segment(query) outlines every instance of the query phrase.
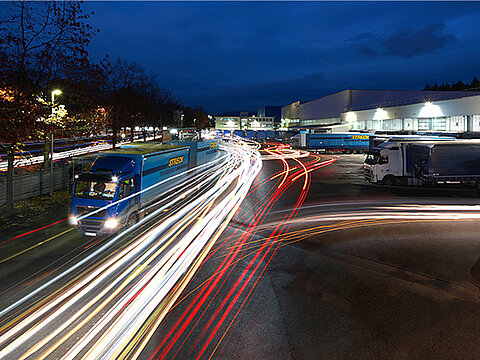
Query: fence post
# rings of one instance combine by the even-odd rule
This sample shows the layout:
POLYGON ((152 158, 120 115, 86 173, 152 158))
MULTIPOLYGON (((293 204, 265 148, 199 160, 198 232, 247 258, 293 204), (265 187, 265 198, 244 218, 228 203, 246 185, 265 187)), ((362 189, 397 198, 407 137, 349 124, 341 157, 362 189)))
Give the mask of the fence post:
POLYGON ((43 193, 42 190, 43 183, 42 185, 43 179, 43 162, 40 167, 40 182, 39 180, 40 186, 40 192, 39 196, 42 196, 43 193))
POLYGON ((64 189, 66 184, 66 163, 64 160, 63 165, 63 172, 62 185, 62 189, 64 189))

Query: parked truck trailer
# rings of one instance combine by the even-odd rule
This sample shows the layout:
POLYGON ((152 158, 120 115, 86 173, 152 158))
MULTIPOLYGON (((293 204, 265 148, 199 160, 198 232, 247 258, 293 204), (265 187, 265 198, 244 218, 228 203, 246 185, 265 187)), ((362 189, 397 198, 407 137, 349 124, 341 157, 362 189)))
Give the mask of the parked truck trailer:
POLYGON ((370 133, 357 133, 349 132, 347 133, 300 133, 294 137, 295 140, 293 144, 303 148, 314 150, 323 150, 326 152, 349 152, 358 153, 367 152, 369 148, 369 138, 374 135, 370 133))
POLYGON ((381 144, 376 148, 371 149, 364 163, 364 175, 366 180, 373 183, 381 183, 389 185, 399 184, 406 185, 419 185, 445 183, 450 182, 471 183, 480 181, 480 142, 467 140, 438 140, 434 141, 389 141, 381 144))

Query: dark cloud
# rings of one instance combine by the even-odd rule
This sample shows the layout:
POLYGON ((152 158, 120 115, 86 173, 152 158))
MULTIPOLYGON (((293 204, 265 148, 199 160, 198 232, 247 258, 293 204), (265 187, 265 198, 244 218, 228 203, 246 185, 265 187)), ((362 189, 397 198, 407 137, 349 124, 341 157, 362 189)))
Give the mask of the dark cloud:
POLYGON ((220 112, 228 111, 238 99, 250 99, 240 105, 249 109, 261 108, 266 105, 284 105, 299 100, 311 100, 328 94, 335 91, 344 90, 342 89, 333 89, 329 86, 330 82, 321 71, 294 78, 249 85, 226 89, 221 92, 216 92, 211 95, 209 100, 213 103, 206 106, 213 105, 221 99, 222 105, 220 112))
POLYGON ((350 87, 386 89, 422 89, 428 81, 470 81, 479 71, 473 62, 480 51, 480 29, 477 25, 480 12, 480 2, 208 2, 145 2, 141 1, 103 2, 86 1, 83 6, 96 12, 91 19, 93 26, 102 30, 92 41, 89 55, 100 60, 106 53, 143 64, 147 70, 156 73, 161 84, 169 88, 186 104, 204 105, 208 111, 214 113, 237 109, 287 104, 298 99, 311 99, 350 87))
POLYGON ((419 29, 401 29, 383 37, 373 32, 365 32, 358 35, 349 41, 355 44, 359 52, 370 57, 381 56, 396 56, 402 58, 410 58, 416 56, 435 53, 442 48, 456 40, 455 35, 445 32, 445 23, 434 23, 419 29))

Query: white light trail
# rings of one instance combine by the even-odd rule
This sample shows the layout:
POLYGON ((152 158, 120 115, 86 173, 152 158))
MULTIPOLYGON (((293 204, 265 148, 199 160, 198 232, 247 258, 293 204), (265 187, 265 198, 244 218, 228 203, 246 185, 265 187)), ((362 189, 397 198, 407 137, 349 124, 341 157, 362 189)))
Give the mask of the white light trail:
MULTIPOLYGON (((67 159, 71 157, 78 156, 110 149, 113 146, 107 143, 97 145, 89 146, 82 148, 54 153, 53 156, 54 161, 63 159, 67 159)), ((25 158, 15 161, 15 167, 21 167, 43 163, 44 159, 44 155, 40 156, 34 156, 29 158, 25 158)), ((0 171, 6 170, 8 166, 7 160, 0 162, 0 171)))
MULTIPOLYGON (((53 153, 53 160, 55 161, 63 159, 67 159, 73 157, 80 156, 101 151, 112 149, 112 144, 105 142, 101 142, 100 144, 88 146, 71 150, 61 151, 53 153)), ((14 161, 14 167, 21 167, 43 163, 44 161, 44 155, 38 156, 26 157, 24 154, 24 157, 14 161)), ((0 161, 0 171, 7 170, 8 165, 8 161, 0 161)), ((118 142, 117 145, 121 147, 122 142, 118 142)), ((152 136, 145 141, 153 140, 152 136)), ((25 154, 29 154, 26 151, 25 154)))
POLYGON ((132 230, 128 228, 82 261, 82 265, 103 253, 100 261, 85 270, 78 264, 0 312, 0 316, 7 316, 15 311, 14 318, 1 329, 0 344, 0 358, 9 358, 21 359, 33 356, 42 358, 49 357, 55 350, 55 356, 65 359, 80 357, 91 359, 131 358, 130 353, 133 347, 137 357, 158 325, 200 264, 198 260, 213 244, 236 212, 263 164, 255 145, 251 146, 230 145, 221 147, 228 155, 218 164, 200 174, 196 185, 178 192, 177 197, 155 211, 133 227, 135 229, 153 219, 165 210, 173 207, 186 196, 192 197, 190 201, 167 213, 161 221, 115 252, 109 253, 115 243, 132 230), (57 294, 43 303, 27 304, 33 293, 38 297, 42 292, 59 290, 57 294), (77 277, 63 286, 67 275, 77 277), (146 327, 146 323, 155 323, 154 327, 146 327))

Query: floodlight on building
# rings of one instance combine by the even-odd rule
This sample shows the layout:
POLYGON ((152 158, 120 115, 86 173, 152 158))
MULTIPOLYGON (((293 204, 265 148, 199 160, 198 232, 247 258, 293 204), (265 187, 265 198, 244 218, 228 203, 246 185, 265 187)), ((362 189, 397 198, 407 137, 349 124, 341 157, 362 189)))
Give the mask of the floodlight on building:
POLYGON ((348 123, 352 123, 357 121, 357 116, 354 111, 350 111, 348 112, 347 112, 346 116, 346 120, 348 123))
POLYGON ((419 113, 418 118, 429 118, 440 117, 444 116, 442 111, 439 105, 436 105, 430 102, 426 102, 423 107, 419 113))
POLYGON ((385 110, 381 108, 377 108, 373 118, 373 120, 383 120, 388 119, 388 115, 386 111, 385 110))

